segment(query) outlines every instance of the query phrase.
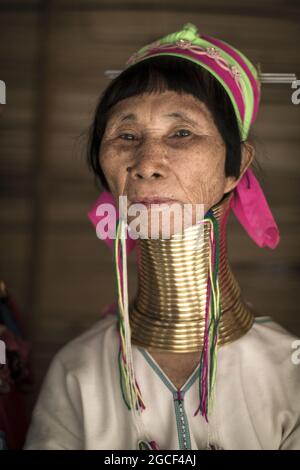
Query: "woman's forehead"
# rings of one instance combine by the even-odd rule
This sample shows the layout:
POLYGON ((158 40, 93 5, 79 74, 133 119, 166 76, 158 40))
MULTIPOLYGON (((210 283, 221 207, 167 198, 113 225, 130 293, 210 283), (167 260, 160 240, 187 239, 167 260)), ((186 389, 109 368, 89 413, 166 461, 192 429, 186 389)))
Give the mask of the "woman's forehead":
POLYGON ((147 116, 160 116, 166 118, 170 117, 186 119, 190 118, 191 120, 194 118, 199 119, 199 117, 210 119, 210 114, 208 109, 204 103, 193 96, 193 95, 185 93, 179 93, 172 91, 166 91, 162 93, 145 93, 124 99, 118 102, 111 110, 109 117, 110 122, 116 121, 120 122, 125 121, 137 121, 139 118, 147 116))

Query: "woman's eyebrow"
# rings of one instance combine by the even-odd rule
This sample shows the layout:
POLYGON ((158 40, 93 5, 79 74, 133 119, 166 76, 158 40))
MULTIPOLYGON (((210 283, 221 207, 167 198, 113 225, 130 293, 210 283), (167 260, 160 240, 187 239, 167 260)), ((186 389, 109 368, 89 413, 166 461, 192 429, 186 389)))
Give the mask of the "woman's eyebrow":
MULTIPOLYGON (((165 115, 162 117, 174 117, 175 119, 179 119, 184 120, 195 125, 200 124, 196 120, 187 115, 183 112, 181 111, 179 112, 173 112, 165 115)), ((199 110, 202 115, 203 117, 204 115, 204 113, 200 110, 199 110)))

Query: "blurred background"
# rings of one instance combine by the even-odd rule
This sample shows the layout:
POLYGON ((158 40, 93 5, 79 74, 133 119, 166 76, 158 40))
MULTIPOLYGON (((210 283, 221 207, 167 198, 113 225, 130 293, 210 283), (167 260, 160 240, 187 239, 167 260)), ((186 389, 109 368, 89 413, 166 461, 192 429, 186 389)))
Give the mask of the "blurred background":
MULTIPOLYGON (((97 236, 86 214, 99 194, 85 160, 86 136, 98 98, 110 80, 103 74, 106 69, 122 69, 129 56, 142 46, 179 29, 187 22, 194 22, 200 32, 225 40, 245 53, 265 73, 294 73, 300 78, 299 41, 300 37, 299 2, 295 1, 182 0, 108 0, 2 1, 0 7, 0 78, 7 86, 6 105, 0 105, 0 164, 1 187, 0 210, 0 279, 5 282, 20 309, 32 351, 31 357, 35 380, 34 388, 28 396, 28 408, 30 413, 50 361, 56 351, 99 319, 105 305, 115 300, 115 283, 112 253, 97 236)), ((228 227, 228 250, 232 268, 241 286, 244 297, 252 303, 259 315, 269 315, 293 333, 300 335, 299 289, 300 269, 300 210, 299 107, 291 102, 291 84, 263 84, 261 106, 251 136, 257 147, 257 158, 262 169, 258 175, 281 233, 281 241, 276 250, 258 248, 231 214, 228 227)), ((135 256, 131 254, 129 260, 129 288, 132 296, 136 289, 135 256)))

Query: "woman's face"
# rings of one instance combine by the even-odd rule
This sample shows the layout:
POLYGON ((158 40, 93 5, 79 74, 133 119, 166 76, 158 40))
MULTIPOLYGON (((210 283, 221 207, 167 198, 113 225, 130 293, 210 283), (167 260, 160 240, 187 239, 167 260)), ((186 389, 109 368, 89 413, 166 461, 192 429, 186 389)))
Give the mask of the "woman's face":
POLYGON ((112 109, 101 145, 99 157, 101 166, 112 193, 117 202, 120 195, 127 195, 129 205, 134 200, 150 197, 158 197, 174 199, 181 204, 188 203, 193 205, 193 224, 196 223, 195 214, 196 204, 203 204, 204 215, 214 205, 219 202, 224 194, 234 188, 238 182, 234 177, 225 177, 225 164, 226 146, 206 105, 189 94, 179 94, 173 91, 166 91, 162 93, 147 93, 120 101, 112 109))

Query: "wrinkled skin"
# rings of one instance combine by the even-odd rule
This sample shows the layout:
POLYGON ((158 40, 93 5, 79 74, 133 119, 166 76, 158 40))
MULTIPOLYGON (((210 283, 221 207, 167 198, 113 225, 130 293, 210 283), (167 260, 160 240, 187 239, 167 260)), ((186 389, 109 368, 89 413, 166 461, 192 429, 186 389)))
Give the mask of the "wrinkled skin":
POLYGON ((211 114, 205 104, 189 94, 180 94, 173 91, 166 91, 162 93, 149 93, 125 99, 117 103, 112 109, 102 141, 99 155, 100 163, 112 193, 117 202, 120 195, 127 195, 129 205, 133 198, 138 198, 155 196, 168 197, 180 202, 193 204, 193 224, 196 223, 195 204, 203 204, 204 215, 214 205, 220 201, 222 197, 236 186, 253 159, 255 149, 248 143, 242 144, 242 159, 239 179, 225 176, 225 164, 226 146, 214 122, 211 114), (188 121, 183 117, 165 117, 165 115, 173 112, 186 114, 188 121), (127 119, 122 121, 122 117, 132 113, 136 115, 136 119, 127 119))

